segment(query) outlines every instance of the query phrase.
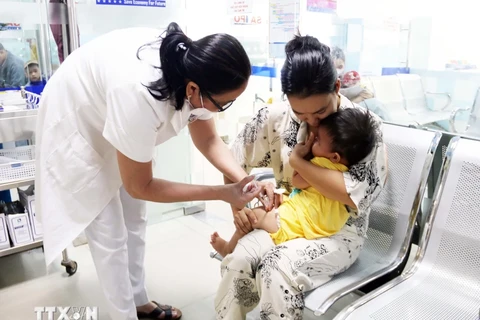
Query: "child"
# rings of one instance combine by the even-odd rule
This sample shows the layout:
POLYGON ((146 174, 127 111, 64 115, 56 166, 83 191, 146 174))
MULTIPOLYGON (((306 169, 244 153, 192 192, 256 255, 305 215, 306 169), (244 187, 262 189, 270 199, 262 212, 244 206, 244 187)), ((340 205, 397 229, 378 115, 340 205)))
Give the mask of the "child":
POLYGON ((25 68, 25 73, 27 77, 29 80, 29 82, 25 88, 25 90, 30 92, 35 93, 40 95, 42 93, 46 83, 41 77, 41 73, 38 62, 33 60, 26 63, 25 68))
MULTIPOLYGON (((294 186, 302 190, 284 202, 278 209, 278 218, 274 211, 266 212, 263 207, 254 208, 253 211, 257 218, 257 223, 252 226, 256 229, 262 229, 270 233, 272 238, 276 245, 297 238, 313 239, 331 236, 340 230, 349 218, 349 214, 345 205, 340 202, 329 199, 325 197, 307 183, 299 174, 295 172, 292 181, 294 186)), ((334 113, 321 121, 311 152, 313 156, 312 163, 318 166, 333 170, 345 172, 349 167, 358 163, 371 153, 376 143, 376 123, 368 111, 356 108, 347 108, 334 113)), ((228 243, 215 232, 211 237, 211 244, 218 253, 224 257, 233 251, 238 241, 244 235, 238 229, 228 243)))

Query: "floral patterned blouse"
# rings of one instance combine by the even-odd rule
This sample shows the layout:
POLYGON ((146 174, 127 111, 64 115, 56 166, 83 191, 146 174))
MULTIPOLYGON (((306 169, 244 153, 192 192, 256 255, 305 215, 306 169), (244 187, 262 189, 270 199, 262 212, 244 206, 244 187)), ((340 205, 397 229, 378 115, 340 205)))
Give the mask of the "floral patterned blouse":
MULTIPOLYGON (((232 145, 232 151, 237 161, 248 173, 254 168, 272 168, 277 182, 277 187, 285 188, 288 192, 292 192, 292 182, 293 170, 289 164, 289 157, 294 146, 299 142, 304 142, 308 131, 307 124, 299 120, 295 115, 286 101, 278 104, 269 105, 261 109, 243 129, 232 145)), ((348 171, 343 174, 347 191, 350 197, 357 206, 357 210, 347 207, 351 216, 346 225, 355 227, 359 236, 366 237, 371 204, 376 199, 383 187, 386 180, 387 166, 386 152, 382 136, 382 121, 373 113, 372 116, 378 121, 377 132, 378 140, 373 152, 360 163, 350 167, 348 171)), ((340 108, 363 108, 351 102, 346 97, 341 96, 340 108)))

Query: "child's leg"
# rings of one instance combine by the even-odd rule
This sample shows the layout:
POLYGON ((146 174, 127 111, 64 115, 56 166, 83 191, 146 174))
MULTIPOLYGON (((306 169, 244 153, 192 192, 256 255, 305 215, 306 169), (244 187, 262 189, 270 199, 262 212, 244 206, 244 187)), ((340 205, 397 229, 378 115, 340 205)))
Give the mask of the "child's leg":
MULTIPOLYGON (((255 213, 257 219, 257 223, 253 225, 253 229, 262 229, 270 233, 274 233, 278 231, 278 227, 276 215, 274 211, 271 211, 267 213, 263 207, 258 207, 251 210, 255 213)), ((232 238, 228 242, 219 236, 217 232, 212 234, 210 243, 217 252, 224 257, 232 252, 236 246, 239 240, 243 237, 244 233, 242 231, 236 230, 232 238)))
POLYGON ((264 207, 258 207, 251 210, 255 213, 255 214, 257 218, 257 223, 253 225, 254 230, 255 229, 261 229, 266 231, 270 233, 274 233, 278 231, 279 227, 278 228, 277 215, 274 210, 267 212, 265 211, 264 207))

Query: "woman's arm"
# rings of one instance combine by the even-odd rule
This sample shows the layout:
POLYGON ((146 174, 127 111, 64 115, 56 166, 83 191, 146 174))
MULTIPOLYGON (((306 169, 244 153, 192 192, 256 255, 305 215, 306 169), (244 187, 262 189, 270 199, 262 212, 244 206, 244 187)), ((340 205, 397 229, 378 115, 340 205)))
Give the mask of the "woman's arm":
MULTIPOLYGON (((246 124, 235 140, 231 148, 231 151, 235 162, 248 173, 254 168, 264 167, 269 164, 264 158, 272 157, 270 150, 270 141, 268 133, 268 124, 271 116, 269 107, 264 107, 257 112, 250 122, 246 124)), ((235 225, 244 232, 246 233, 252 230, 252 224, 256 222, 256 218, 252 211, 240 210, 236 207, 232 207, 235 225)), ((266 204, 263 199, 260 199, 266 208, 274 206, 274 202, 273 185, 268 185, 263 182, 256 182, 267 190, 268 201, 266 204)), ((288 109, 288 105, 277 105, 275 111, 281 112, 288 109)), ((237 181, 227 176, 223 176, 225 184, 230 184, 237 181)), ((274 155, 279 156, 280 152, 274 155)))
POLYGON ((357 208, 347 192, 345 184, 344 177, 342 172, 319 167, 304 159, 293 160, 294 164, 290 161, 291 164, 295 169, 304 179, 307 183, 327 198, 338 201, 353 208, 357 208))
POLYGON ((196 147, 207 159, 214 166, 227 177, 232 181, 239 182, 248 175, 235 160, 232 154, 225 143, 223 141, 218 135, 216 131, 215 124, 213 119, 207 120, 198 120, 193 122, 189 125, 189 129, 193 142, 196 147))
MULTIPOLYGON (((245 178, 247 174, 236 161, 228 147, 218 135, 216 131, 215 124, 213 119, 207 120, 198 120, 189 124, 189 129, 195 146, 218 170, 224 174, 224 180, 225 184, 230 184, 233 182, 238 182, 245 178)), ((267 196, 272 199, 274 198, 273 187, 266 189, 267 196)), ((268 203, 262 198, 260 199, 266 208, 271 209, 270 203, 268 203)), ((256 184, 260 184, 263 190, 266 186, 260 182, 256 184)))
POLYGON ((350 197, 346 189, 344 177, 342 172, 319 167, 313 164, 309 161, 305 160, 305 156, 310 152, 314 141, 314 135, 311 133, 305 143, 298 143, 293 150, 290 156, 289 161, 292 168, 296 171, 315 189, 326 197, 333 200, 339 201, 353 208, 357 207, 350 197))
POLYGON ((294 171, 292 179, 292 184, 295 188, 300 189, 305 189, 311 186, 310 185, 297 171, 294 171))
POLYGON ((174 182, 161 179, 153 178, 152 165, 152 161, 145 163, 137 162, 129 158, 117 151, 117 156, 120 173, 125 190, 134 198, 147 201, 167 203, 187 201, 210 200, 221 200, 242 207, 257 196, 260 190, 251 190, 251 192, 243 193, 243 186, 252 180, 254 177, 247 177, 236 185, 211 186, 193 185, 174 182))
POLYGON ((304 156, 310 151, 313 140, 313 135, 309 136, 306 143, 299 143, 294 149, 290 157, 290 164, 296 170, 317 190, 328 198, 339 201, 354 209, 351 213, 353 216, 362 215, 370 208, 372 203, 378 196, 385 185, 387 174, 387 163, 386 148, 383 142, 382 123, 378 116, 372 115, 377 122, 377 143, 373 150, 361 163, 351 166, 347 172, 340 172, 318 167, 309 162, 304 160, 304 156))

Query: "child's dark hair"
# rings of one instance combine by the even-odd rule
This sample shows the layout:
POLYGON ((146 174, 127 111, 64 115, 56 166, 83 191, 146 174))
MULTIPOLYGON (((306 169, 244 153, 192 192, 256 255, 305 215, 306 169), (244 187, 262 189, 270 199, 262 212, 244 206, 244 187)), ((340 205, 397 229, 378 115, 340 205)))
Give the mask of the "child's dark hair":
POLYGON ((185 35, 177 23, 172 22, 168 25, 165 36, 161 40, 159 52, 162 74, 161 78, 147 85, 147 87, 154 98, 161 101, 173 99, 176 111, 182 109, 186 95, 186 86, 188 81, 194 81, 199 87, 201 92, 213 95, 219 94, 238 89, 247 82, 251 74, 251 65, 247 54, 240 42, 233 36, 226 34, 213 34, 195 41, 185 35))
POLYGON ((321 121, 320 126, 326 129, 331 141, 332 151, 337 153, 346 160, 349 166, 357 164, 369 155, 374 148, 377 141, 377 124, 375 120, 368 110, 364 110, 357 108, 340 109, 336 112, 330 115, 321 121))

